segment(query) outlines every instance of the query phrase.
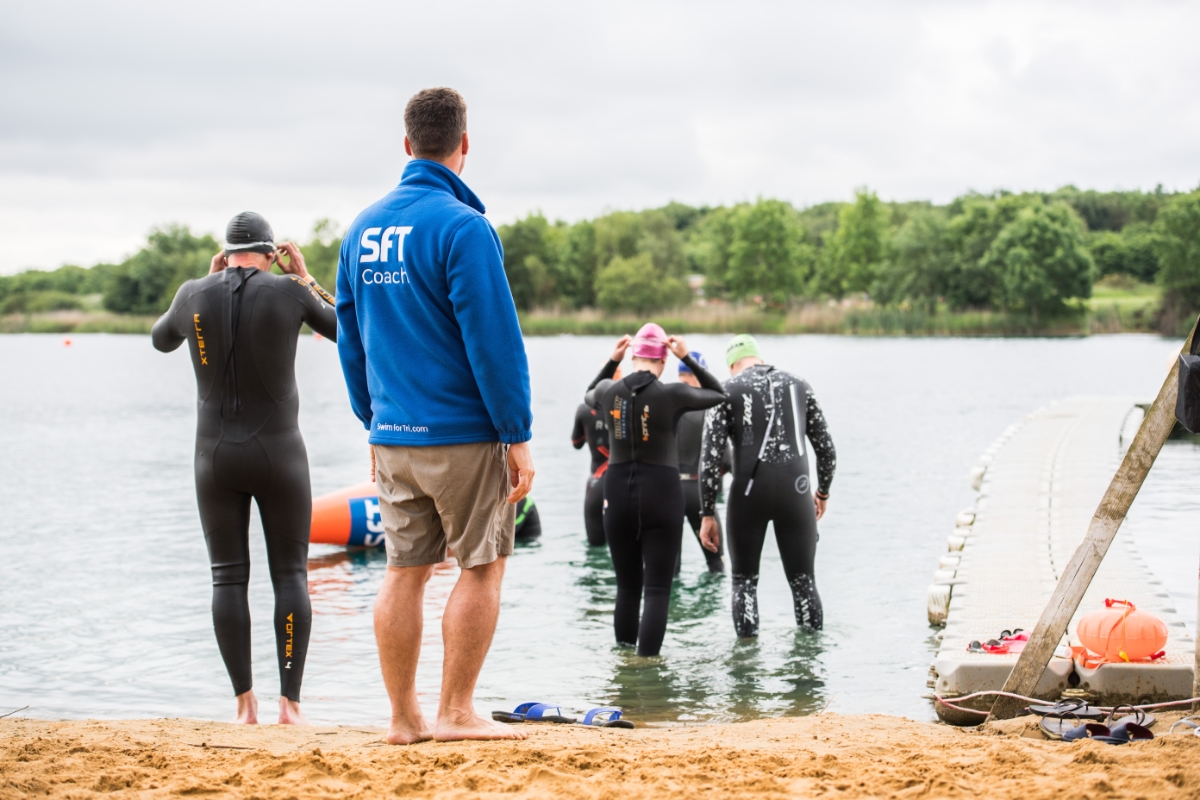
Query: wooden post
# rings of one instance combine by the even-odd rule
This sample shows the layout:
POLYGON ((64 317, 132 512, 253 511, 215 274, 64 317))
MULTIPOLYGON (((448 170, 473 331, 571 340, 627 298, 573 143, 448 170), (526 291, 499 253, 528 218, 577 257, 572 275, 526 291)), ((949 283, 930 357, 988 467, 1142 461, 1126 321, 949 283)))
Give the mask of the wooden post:
MULTIPOLYGON (((1197 623, 1196 628, 1193 632, 1196 644, 1195 646, 1193 691, 1192 689, 1193 698, 1200 698, 1200 592, 1198 592, 1197 615, 1197 623)), ((1192 712, 1200 712, 1200 701, 1192 703, 1192 712)))
MULTIPOLYGON (((1050 599, 1003 688, 1005 692, 1031 697, 1057 647, 1157 456, 1176 423, 1175 409, 1178 386, 1178 359, 1176 359, 1098 507, 1083 540, 1066 566, 1050 599)), ((998 696, 987 719, 1008 719, 1017 715, 1026 702, 998 696)), ((1197 331, 1195 326, 1181 352, 1187 352, 1197 331)), ((1200 666, 1200 636, 1198 636, 1197 665, 1200 666)))

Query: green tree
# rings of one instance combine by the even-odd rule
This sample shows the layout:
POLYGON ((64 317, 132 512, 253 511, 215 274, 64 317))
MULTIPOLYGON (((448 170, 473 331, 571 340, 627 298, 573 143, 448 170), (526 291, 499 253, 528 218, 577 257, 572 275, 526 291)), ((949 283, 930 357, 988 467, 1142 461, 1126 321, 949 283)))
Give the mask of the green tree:
POLYGON ((913 213, 894 235, 892 242, 892 259, 880 273, 871 295, 884 306, 908 302, 923 307, 931 313, 936 310, 939 298, 944 297, 953 279, 955 262, 949 234, 946 214, 940 210, 929 209, 913 213))
POLYGON ((210 235, 195 236, 186 226, 173 225, 151 231, 147 246, 113 269, 105 288, 103 301, 106 309, 117 312, 149 314, 160 313, 166 310, 179 286, 188 280, 201 277, 207 273, 213 256, 221 247, 210 235))
POLYGON ((734 216, 742 205, 730 207, 721 207, 711 210, 692 230, 686 246, 686 251, 690 268, 705 276, 704 295, 709 298, 728 296, 729 290, 727 282, 730 252, 734 236, 734 216))
POLYGON ((597 302, 605 310, 611 312, 631 312, 637 314, 644 314, 675 305, 679 296, 686 296, 687 286, 680 279, 665 275, 661 270, 657 269, 650 254, 643 252, 628 258, 617 256, 598 272, 596 283, 597 302))
POLYGON ((562 250, 559 261, 562 278, 561 288, 564 296, 573 307, 592 306, 596 304, 595 285, 598 266, 595 225, 590 221, 584 220, 566 228, 562 242, 562 250))
POLYGON ((1139 281, 1149 283, 1155 281, 1159 266, 1154 244, 1154 235, 1149 225, 1140 222, 1127 225, 1119 232, 1105 230, 1092 234, 1089 238, 1089 249, 1094 259, 1098 276, 1117 275, 1127 275, 1139 281))
POLYGON ((597 260, 601 265, 606 265, 614 258, 619 257, 627 259, 637 255, 642 234, 641 216, 635 212, 619 211, 610 213, 598 218, 594 222, 595 243, 597 260))
POLYGON ((985 263, 985 257, 1002 229, 1015 219, 1022 210, 1032 203, 1041 203, 1040 198, 1005 194, 997 197, 966 196, 953 203, 950 208, 952 215, 946 230, 947 242, 952 254, 953 264, 945 290, 947 302, 954 308, 1000 308, 1004 301, 1004 289, 1001 275, 991 266, 985 263))
POLYGON ((829 240, 818 270, 818 285, 822 291, 839 298, 853 292, 869 292, 884 266, 888 251, 888 212, 875 193, 863 189, 856 191, 856 202, 842 207, 838 215, 838 227, 829 240))
POLYGON ((1163 289, 1163 301, 1161 329, 1172 334, 1200 311, 1200 189, 1191 193, 1174 197, 1160 209, 1153 227, 1155 234, 1154 247, 1160 265, 1158 280, 1163 289))
POLYGON ((732 295, 741 298, 761 296, 771 308, 785 307, 792 297, 801 293, 812 272, 813 251, 806 245, 804 229, 799 225, 792 207, 783 201, 759 199, 755 204, 739 206, 732 216, 728 263, 725 284, 732 295))
POLYGON ((1036 204, 1022 209, 1013 220, 1001 230, 982 260, 981 266, 999 276, 1002 289, 1002 305, 1007 309, 1028 311, 1034 320, 1062 312, 1065 308, 1064 300, 1071 298, 1085 298, 1091 295, 1094 267, 1093 262, 1084 244, 1084 224, 1070 206, 1058 201, 1050 205, 1036 204))
POLYGON ((530 214, 523 219, 508 225, 502 225, 498 231, 504 248, 504 266, 517 308, 523 310, 533 308, 553 293, 553 277, 557 269, 558 254, 554 246, 551 226, 544 216, 539 212, 530 214))

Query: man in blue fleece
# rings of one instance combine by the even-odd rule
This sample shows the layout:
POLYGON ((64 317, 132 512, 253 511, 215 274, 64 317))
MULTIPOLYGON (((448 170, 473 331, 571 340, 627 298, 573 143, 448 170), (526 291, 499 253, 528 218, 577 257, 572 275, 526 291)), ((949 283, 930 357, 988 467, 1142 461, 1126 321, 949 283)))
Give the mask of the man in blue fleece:
POLYGON ((479 716, 473 708, 473 690, 496 627, 503 573, 514 542, 514 505, 529 493, 534 473, 529 447, 532 419, 527 359, 497 234, 483 216, 484 206, 460 178, 468 150, 465 101, 455 90, 435 87, 415 94, 405 108, 405 152, 412 156, 397 187, 358 216, 342 241, 337 280, 338 348, 354 411, 370 432, 372 477, 377 479, 389 564, 375 607, 375 628, 384 681, 393 707, 387 741, 400 745, 425 740, 525 738, 521 731, 479 716), (463 570, 445 608, 442 624, 445 653, 441 694, 436 723, 428 726, 419 707, 414 682, 421 642, 423 592, 434 565, 446 559, 448 546, 463 570))

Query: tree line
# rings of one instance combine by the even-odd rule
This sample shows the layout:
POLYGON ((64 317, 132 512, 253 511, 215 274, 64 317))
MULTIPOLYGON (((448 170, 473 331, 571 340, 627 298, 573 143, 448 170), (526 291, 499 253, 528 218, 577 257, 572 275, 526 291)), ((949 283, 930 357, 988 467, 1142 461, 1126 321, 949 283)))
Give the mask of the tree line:
MULTIPOLYGON (((600 308, 607 312, 646 314, 695 302, 749 304, 772 314, 796 303, 861 297, 881 306, 926 310, 996 310, 1026 314, 1035 321, 1070 313, 1101 278, 1160 284, 1163 297, 1160 317, 1163 330, 1173 330, 1200 309, 1200 192, 1095 192, 1068 186, 1051 193, 966 194, 943 206, 925 202, 886 202, 864 188, 849 202, 832 202, 799 209, 784 201, 765 198, 729 206, 695 207, 677 203, 642 211, 617 211, 574 223, 550 222, 539 212, 498 228, 504 247, 504 266, 519 310, 600 308)), ((182 282, 205 275, 220 242, 179 225, 151 231, 146 246, 120 263, 30 271, 0 278, 0 314, 87 308, 89 302, 118 313, 157 314, 165 310, 182 282)), ((310 272, 331 292, 334 286, 340 239, 332 222, 322 219, 302 246, 310 272)))
MULTIPOLYGON (((54 270, 29 270, 10 276, 0 276, 0 314, 86 309, 96 304, 106 310, 118 313, 156 315, 167 310, 179 287, 188 280, 201 277, 208 273, 213 255, 223 247, 212 235, 195 235, 187 226, 172 225, 152 230, 145 246, 122 262, 98 264, 88 268, 68 264, 54 270)), ((315 225, 308 242, 300 245, 308 269, 323 286, 333 291, 341 239, 331 221, 322 219, 315 225)))
POLYGON ((821 204, 800 210, 781 200, 766 199, 720 207, 690 207, 678 203, 640 212, 619 211, 573 224, 548 221, 540 212, 499 228, 511 287, 519 309, 599 307, 609 312, 651 313, 690 301, 689 276, 702 276, 704 301, 749 303, 778 312, 797 302, 862 297, 882 306, 958 310, 994 310, 1028 314, 1034 321, 1071 313, 1073 300, 1089 298, 1095 281, 1110 276, 1122 282, 1159 283, 1164 291, 1162 314, 1169 327, 1200 309, 1200 192, 1095 192, 1068 186, 1051 193, 970 193, 941 206, 926 202, 886 202, 867 189, 856 192, 853 202, 821 204))

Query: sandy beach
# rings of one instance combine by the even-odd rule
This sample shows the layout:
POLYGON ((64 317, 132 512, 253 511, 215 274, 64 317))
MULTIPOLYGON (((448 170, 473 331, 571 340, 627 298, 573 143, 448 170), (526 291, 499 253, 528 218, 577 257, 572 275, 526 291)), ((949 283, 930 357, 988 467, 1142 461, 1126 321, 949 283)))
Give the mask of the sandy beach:
POLYGON ((180 719, 52 722, 22 719, 0 720, 0 798, 113 796, 160 797, 193 795, 254 798, 357 797, 552 797, 607 798, 828 796, 832 797, 1161 798, 1200 795, 1200 737, 1165 733, 1179 714, 1160 717, 1156 741, 1116 747, 1093 742, 1067 744, 1044 740, 1029 717, 979 729, 958 729, 879 715, 847 716, 827 714, 713 726, 613 730, 553 725, 528 726, 530 737, 523 742, 431 743, 399 748, 381 743, 382 730, 365 727, 245 727, 180 719))

